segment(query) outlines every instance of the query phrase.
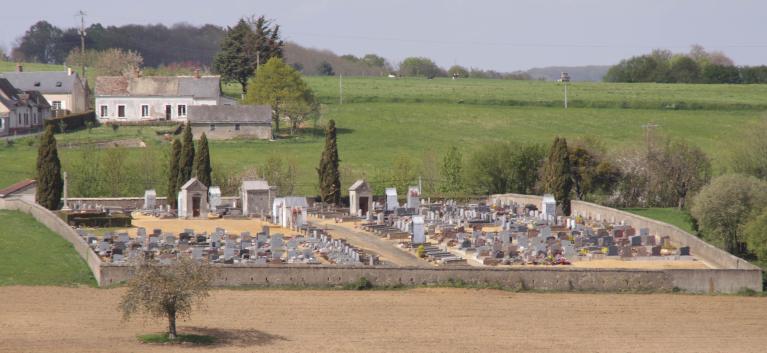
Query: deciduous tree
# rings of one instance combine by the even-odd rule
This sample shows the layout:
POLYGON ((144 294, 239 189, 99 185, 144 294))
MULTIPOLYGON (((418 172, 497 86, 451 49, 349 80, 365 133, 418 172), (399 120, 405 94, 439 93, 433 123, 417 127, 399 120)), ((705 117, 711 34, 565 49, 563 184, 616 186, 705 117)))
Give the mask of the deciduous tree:
POLYGON ((188 318, 191 314, 194 307, 202 307, 205 301, 209 296, 213 276, 211 267, 203 262, 196 262, 187 257, 181 257, 170 265, 160 265, 151 260, 147 260, 137 265, 133 277, 128 281, 127 290, 123 295, 119 307, 125 319, 129 319, 133 314, 143 313, 156 318, 164 318, 168 320, 168 339, 173 340, 177 337, 176 322, 178 318, 188 318))
POLYGON ((744 240, 743 233, 743 226, 755 215, 761 212, 767 207, 767 183, 754 177, 735 174, 730 174, 717 177, 708 185, 704 187, 694 199, 690 214, 698 221, 699 228, 707 240, 734 254, 742 254, 744 240))
POLYGON ((463 160, 462 155, 456 146, 451 146, 443 158, 440 173, 442 180, 440 184, 440 190, 442 193, 451 194, 457 193, 463 191, 464 187, 463 182, 463 160))

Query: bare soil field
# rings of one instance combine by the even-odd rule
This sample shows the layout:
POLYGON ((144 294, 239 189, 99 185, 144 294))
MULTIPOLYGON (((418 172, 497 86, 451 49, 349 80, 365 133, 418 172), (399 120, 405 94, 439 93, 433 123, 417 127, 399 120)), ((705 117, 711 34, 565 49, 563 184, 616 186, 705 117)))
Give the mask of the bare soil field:
POLYGON ((147 321, 140 318, 125 322, 116 310, 123 288, 110 289, 12 286, 0 288, 0 352, 56 351, 61 352, 135 352, 139 351, 218 352, 605 352, 763 352, 767 343, 766 326, 767 298, 656 294, 515 293, 493 290, 453 289, 421 289, 365 292, 341 291, 214 290, 205 311, 195 312, 190 320, 180 322, 180 332, 216 335, 220 341, 213 346, 199 347, 185 345, 161 346, 141 344, 136 339, 137 334, 162 331, 164 327, 162 321, 147 321))

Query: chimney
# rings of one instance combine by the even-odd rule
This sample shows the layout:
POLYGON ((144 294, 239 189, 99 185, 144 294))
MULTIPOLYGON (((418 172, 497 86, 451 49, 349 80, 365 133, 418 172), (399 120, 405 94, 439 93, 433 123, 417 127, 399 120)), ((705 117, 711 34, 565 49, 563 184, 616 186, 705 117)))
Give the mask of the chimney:
POLYGON ((200 79, 201 77, 201 72, 199 68, 198 68, 194 70, 194 76, 196 79, 200 79))
POLYGON ((71 67, 67 67, 67 75, 70 76, 73 74, 73 71, 71 67))
POLYGON ((23 65, 21 63, 17 63, 16 66, 16 72, 23 72, 23 65))

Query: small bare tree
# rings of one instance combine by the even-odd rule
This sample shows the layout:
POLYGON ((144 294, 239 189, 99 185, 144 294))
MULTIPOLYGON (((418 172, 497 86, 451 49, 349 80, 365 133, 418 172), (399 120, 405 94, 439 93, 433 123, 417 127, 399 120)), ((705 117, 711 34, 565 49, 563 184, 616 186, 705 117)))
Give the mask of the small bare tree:
POLYGON ((124 319, 129 319, 133 314, 142 313, 158 318, 168 318, 168 337, 172 340, 176 339, 176 318, 188 318, 191 313, 193 306, 202 307, 204 301, 209 295, 212 279, 212 268, 206 263, 196 262, 188 258, 182 258, 170 265, 160 265, 150 260, 145 260, 137 266, 134 276, 128 283, 128 291, 123 295, 120 306, 124 319))

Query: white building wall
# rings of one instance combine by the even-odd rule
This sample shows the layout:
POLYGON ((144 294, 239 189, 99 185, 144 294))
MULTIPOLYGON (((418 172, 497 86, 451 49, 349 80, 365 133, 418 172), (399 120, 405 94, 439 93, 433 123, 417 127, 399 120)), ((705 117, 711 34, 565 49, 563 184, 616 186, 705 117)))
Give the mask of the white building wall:
POLYGON ((179 116, 178 106, 183 105, 187 106, 186 110, 188 115, 188 107, 194 105, 218 105, 218 99, 195 99, 192 97, 102 97, 96 97, 95 104, 95 111, 98 118, 102 120, 134 121, 147 120, 165 120, 166 116, 165 111, 167 105, 171 105, 171 120, 177 120, 186 121, 186 115, 179 116), (145 117, 141 116, 141 109, 142 105, 149 105, 149 115, 145 117), (118 106, 125 106, 125 118, 118 118, 118 106), (102 117, 102 106, 107 106, 107 115, 102 117))

